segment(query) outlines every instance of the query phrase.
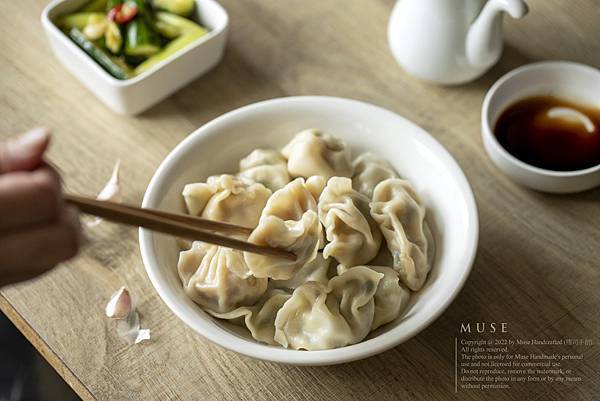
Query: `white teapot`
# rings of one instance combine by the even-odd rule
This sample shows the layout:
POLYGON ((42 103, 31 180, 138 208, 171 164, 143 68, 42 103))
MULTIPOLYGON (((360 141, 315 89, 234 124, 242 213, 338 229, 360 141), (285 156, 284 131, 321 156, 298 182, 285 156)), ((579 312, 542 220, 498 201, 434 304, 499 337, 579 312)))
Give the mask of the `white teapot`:
POLYGON ((515 18, 520 18, 527 14, 528 8, 524 0, 438 0, 398 0, 391 14, 388 29, 388 38, 391 51, 398 63, 410 74, 425 80, 441 84, 458 84, 470 81, 481 75, 497 62, 501 54, 503 45, 502 34, 502 19, 505 11, 515 18))

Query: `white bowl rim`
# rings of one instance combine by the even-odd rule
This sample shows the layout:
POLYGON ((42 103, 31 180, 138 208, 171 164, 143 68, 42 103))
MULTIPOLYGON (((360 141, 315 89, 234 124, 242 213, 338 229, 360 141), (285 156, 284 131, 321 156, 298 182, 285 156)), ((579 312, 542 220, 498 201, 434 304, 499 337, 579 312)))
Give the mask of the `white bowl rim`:
POLYGON ((225 348, 250 357, 267 361, 298 365, 330 365, 362 359, 380 353, 396 346, 413 337, 426 328, 446 310, 462 289, 472 269, 476 254, 479 234, 479 223, 477 207, 471 187, 464 173, 454 158, 437 140, 417 125, 392 111, 364 102, 352 99, 324 96, 294 96, 266 100, 244 106, 228 112, 204 124, 181 141, 162 161, 152 178, 144 195, 142 207, 151 207, 156 201, 158 188, 162 185, 163 176, 175 162, 176 155, 199 137, 203 136, 208 131, 222 124, 232 117, 244 114, 279 103, 284 104, 322 101, 348 105, 356 105, 370 109, 375 112, 386 114, 390 117, 408 122, 416 127, 415 133, 430 146, 434 147, 456 181, 466 202, 469 222, 472 226, 465 241, 464 267, 455 286, 434 312, 421 321, 411 330, 398 337, 388 336, 384 333, 366 341, 340 348, 315 351, 301 351, 271 346, 238 338, 229 342, 228 337, 207 331, 205 327, 199 330, 196 322, 190 322, 174 304, 176 296, 172 298, 167 292, 162 290, 162 285, 151 267, 159 264, 153 260, 152 232, 143 228, 139 230, 140 249, 144 266, 150 280, 159 296, 172 312, 195 331, 212 342, 225 348))
POLYGON ((96 71, 103 80, 113 86, 118 87, 125 87, 134 85, 148 77, 176 59, 181 57, 208 41, 214 37, 219 35, 228 29, 229 23, 229 16, 226 10, 215 0, 194 0, 210 3, 217 7, 223 13, 225 20, 223 26, 218 29, 208 31, 206 34, 195 40, 165 59, 157 63, 147 70, 138 75, 128 79, 122 80, 115 78, 103 68, 90 56, 59 29, 49 16, 50 12, 57 6, 71 0, 52 0, 43 10, 41 16, 42 25, 48 30, 59 37, 62 42, 66 41, 69 48, 78 53, 80 57, 84 57, 86 64, 91 68, 96 71))
POLYGON ((600 70, 588 65, 570 61, 556 60, 550 60, 530 63, 514 69, 505 74, 494 83, 487 92, 484 98, 481 112, 482 132, 484 139, 488 139, 490 144, 507 160, 518 168, 540 175, 550 177, 577 177, 591 174, 600 171, 600 164, 583 169, 568 171, 561 171, 545 169, 531 165, 517 158, 508 152, 499 142, 489 124, 489 107, 492 100, 500 88, 505 84, 519 75, 535 70, 556 69, 578 69, 597 74, 600 80, 600 70))

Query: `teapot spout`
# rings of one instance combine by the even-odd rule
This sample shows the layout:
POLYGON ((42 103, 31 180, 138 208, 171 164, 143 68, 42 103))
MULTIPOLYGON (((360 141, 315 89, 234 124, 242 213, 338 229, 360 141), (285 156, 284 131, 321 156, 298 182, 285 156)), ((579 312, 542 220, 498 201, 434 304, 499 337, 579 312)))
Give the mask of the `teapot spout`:
POLYGON ((466 40, 466 54, 467 60, 471 65, 479 67, 487 67, 492 65, 499 59, 502 49, 502 18, 505 11, 514 18, 521 18, 526 15, 529 10, 527 5, 524 0, 488 0, 478 16, 469 29, 466 40))

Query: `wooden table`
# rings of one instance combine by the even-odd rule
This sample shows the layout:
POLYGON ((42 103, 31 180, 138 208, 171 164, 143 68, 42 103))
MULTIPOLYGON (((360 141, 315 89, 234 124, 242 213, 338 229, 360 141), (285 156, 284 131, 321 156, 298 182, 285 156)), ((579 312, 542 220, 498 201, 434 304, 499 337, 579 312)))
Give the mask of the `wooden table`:
POLYGON ((479 251, 471 276, 457 299, 441 318, 415 338, 379 356, 341 366, 310 368, 279 365, 252 360, 211 344, 180 322, 159 299, 145 274, 138 249, 137 230, 107 224, 96 231, 92 242, 79 257, 37 280, 1 290, 0 307, 84 400, 240 400, 261 399, 394 400, 495 399, 597 399, 600 389, 600 346, 590 347, 575 368, 585 381, 577 385, 526 385, 490 392, 454 391, 454 340, 463 321, 509 322, 511 336, 585 337, 600 342, 600 189, 569 196, 546 195, 518 187, 495 169, 483 150, 480 134, 480 107, 485 90, 506 71, 528 62, 545 59, 568 59, 600 67, 600 8, 596 0, 530 0, 531 12, 523 21, 505 21, 506 49, 499 64, 479 80, 464 86, 441 89, 410 78, 399 69, 387 49, 386 27, 393 0, 307 1, 303 2, 222 0, 231 17, 231 33, 225 57, 217 68, 138 117, 118 116, 105 107, 63 68, 52 55, 39 22, 44 0, 5 1, 0 19, 0 111, 0 133, 4 137, 42 123, 55 130, 50 156, 61 168, 69 191, 94 195, 108 177, 116 159, 121 159, 125 201, 139 203, 149 180, 162 158, 191 131, 228 110, 264 99, 293 95, 328 95, 355 98, 388 108, 423 126, 453 154, 466 173, 476 195, 481 222, 479 251), (152 329, 153 342, 131 347, 115 336, 113 324, 102 316, 107 297, 121 285, 127 285, 137 298, 144 325, 152 329))

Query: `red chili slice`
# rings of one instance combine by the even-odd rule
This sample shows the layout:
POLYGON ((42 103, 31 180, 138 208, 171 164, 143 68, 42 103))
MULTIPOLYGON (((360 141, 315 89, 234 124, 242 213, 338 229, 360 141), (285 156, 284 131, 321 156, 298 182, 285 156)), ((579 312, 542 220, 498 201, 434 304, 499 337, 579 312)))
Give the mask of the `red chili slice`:
POLYGON ((135 3, 131 2, 127 2, 122 4, 118 4, 110 10, 107 15, 108 19, 118 24, 124 24, 132 20, 136 16, 138 9, 135 3))

